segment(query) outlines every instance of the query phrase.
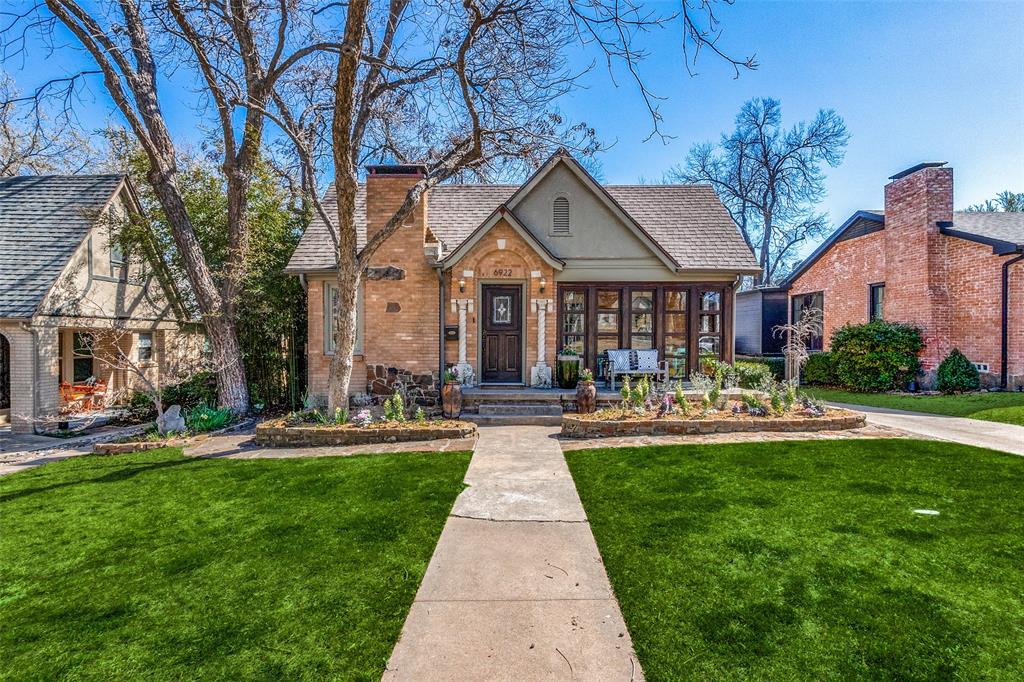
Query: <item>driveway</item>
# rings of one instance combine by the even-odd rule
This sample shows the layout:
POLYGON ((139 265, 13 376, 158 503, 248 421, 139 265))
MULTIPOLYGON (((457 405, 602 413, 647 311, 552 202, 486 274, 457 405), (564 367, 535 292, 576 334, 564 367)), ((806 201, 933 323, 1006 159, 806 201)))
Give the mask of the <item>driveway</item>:
POLYGON ((839 403, 828 403, 835 406, 861 412, 867 414, 867 423, 898 429, 919 436, 997 450, 1018 455, 1024 455, 1024 427, 1003 423, 899 410, 887 408, 839 403))

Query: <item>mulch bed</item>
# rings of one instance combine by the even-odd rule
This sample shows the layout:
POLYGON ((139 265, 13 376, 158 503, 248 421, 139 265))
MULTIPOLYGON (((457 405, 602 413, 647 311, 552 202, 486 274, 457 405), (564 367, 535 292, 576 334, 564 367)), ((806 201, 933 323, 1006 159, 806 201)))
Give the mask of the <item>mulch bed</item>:
POLYGON ((349 445, 468 438, 476 435, 476 426, 472 423, 454 420, 429 421, 424 423, 414 422, 400 423, 396 422, 378 423, 363 427, 351 424, 339 425, 315 425, 305 424, 293 426, 286 425, 283 419, 264 422, 256 427, 254 442, 260 445, 271 447, 349 445))
POLYGON ((690 418, 676 415, 660 418, 646 415, 606 418, 599 412, 586 415, 565 415, 562 420, 561 435, 570 438, 595 438, 626 435, 664 435, 770 431, 775 432, 795 432, 834 431, 865 427, 865 416, 860 413, 839 409, 829 409, 823 416, 812 416, 799 413, 791 413, 784 416, 756 417, 744 414, 737 415, 730 412, 725 412, 690 418))

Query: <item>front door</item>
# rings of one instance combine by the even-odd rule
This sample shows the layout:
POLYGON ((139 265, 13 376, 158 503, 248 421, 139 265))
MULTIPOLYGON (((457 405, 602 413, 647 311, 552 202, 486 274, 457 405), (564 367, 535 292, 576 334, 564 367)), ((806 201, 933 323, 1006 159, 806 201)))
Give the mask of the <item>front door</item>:
POLYGON ((482 382, 490 383, 522 382, 522 328, 521 287, 504 285, 483 285, 482 359, 482 382))

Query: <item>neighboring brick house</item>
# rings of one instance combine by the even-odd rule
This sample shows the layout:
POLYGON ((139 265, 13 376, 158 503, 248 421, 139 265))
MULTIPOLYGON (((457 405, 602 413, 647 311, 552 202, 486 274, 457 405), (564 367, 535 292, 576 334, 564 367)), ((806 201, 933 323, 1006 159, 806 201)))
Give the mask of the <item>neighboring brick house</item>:
MULTIPOLYGON (((654 348, 670 363, 673 376, 685 378, 702 357, 733 358, 733 297, 740 276, 759 272, 758 264, 723 205, 708 185, 599 185, 567 152, 557 152, 523 185, 444 184, 428 191, 410 219, 374 254, 361 288, 353 393, 390 394, 398 381, 407 385, 422 405, 436 399, 439 374, 446 366, 457 365, 470 384, 542 385, 549 381, 558 348, 572 348, 582 355, 587 366, 599 371, 607 348, 654 348)), ((308 386, 313 395, 326 394, 332 345, 332 282, 336 268, 335 253, 325 225, 315 220, 305 233, 286 270, 303 278, 308 294, 308 386)), ((424 170, 419 166, 371 166, 357 196, 358 247, 392 215, 424 170)), ((327 210, 335 209, 333 188, 324 196, 327 210)))
POLYGON ((790 300, 790 320, 808 305, 824 308, 824 332, 819 347, 827 350, 831 334, 842 325, 862 323, 875 317, 916 324, 923 329, 926 346, 921 358, 925 375, 923 385, 932 387, 937 366, 955 346, 978 366, 985 386, 1014 388, 1024 386, 1024 255, 1024 213, 953 211, 953 170, 942 163, 924 163, 892 176, 885 188, 885 209, 856 212, 786 279, 790 300))
POLYGON ((106 403, 115 402, 134 387, 135 376, 120 365, 116 370, 99 358, 116 356, 108 345, 115 344, 157 383, 169 372, 171 363, 187 362, 201 351, 201 336, 186 322, 171 284, 161 284, 150 270, 108 246, 113 221, 140 210, 131 186, 123 175, 80 175, 72 176, 32 176, 0 178, 0 423, 9 421, 15 434, 53 426, 54 417, 68 407, 69 387, 98 384, 106 389, 103 396, 106 403))

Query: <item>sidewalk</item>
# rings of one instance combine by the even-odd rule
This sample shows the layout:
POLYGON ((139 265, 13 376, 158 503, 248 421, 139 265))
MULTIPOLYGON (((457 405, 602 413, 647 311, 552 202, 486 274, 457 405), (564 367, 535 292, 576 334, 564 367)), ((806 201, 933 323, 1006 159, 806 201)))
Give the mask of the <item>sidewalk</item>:
POLYGON ((992 449, 1018 455, 1024 455, 1024 427, 1003 423, 899 410, 887 408, 839 403, 828 403, 835 406, 865 413, 867 417, 867 423, 899 429, 914 435, 992 449))
POLYGON ((465 480, 469 486, 456 501, 385 672, 383 680, 642 680, 642 673, 561 450, 550 427, 483 427, 465 480))

